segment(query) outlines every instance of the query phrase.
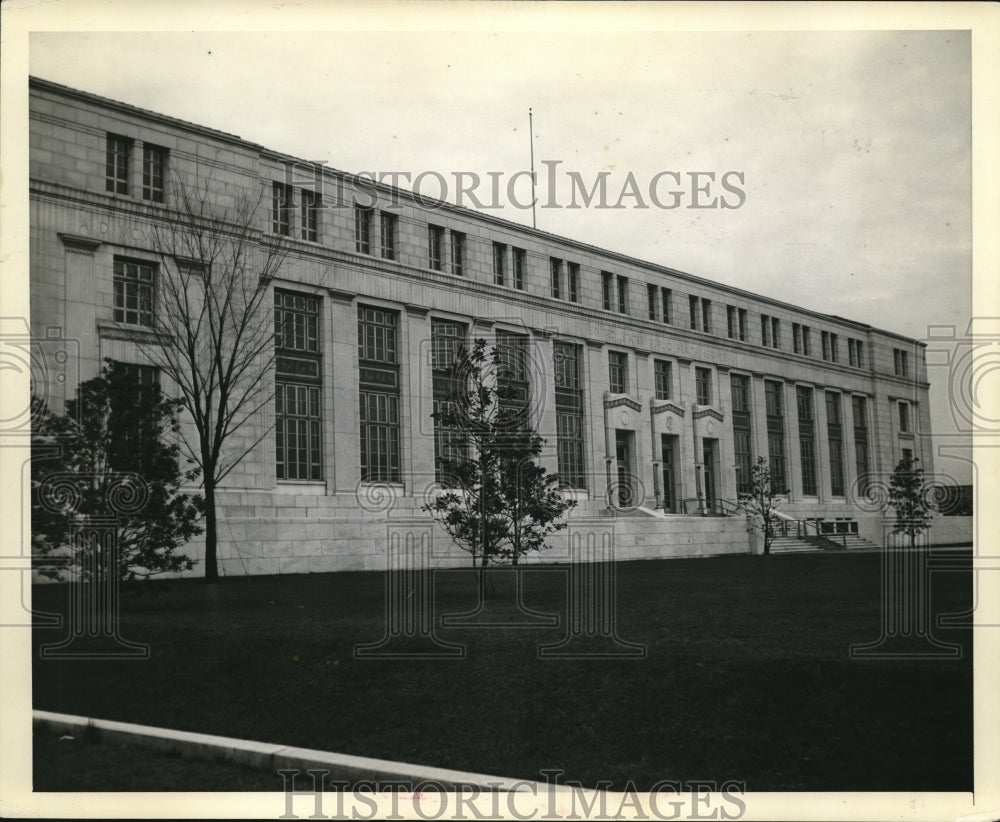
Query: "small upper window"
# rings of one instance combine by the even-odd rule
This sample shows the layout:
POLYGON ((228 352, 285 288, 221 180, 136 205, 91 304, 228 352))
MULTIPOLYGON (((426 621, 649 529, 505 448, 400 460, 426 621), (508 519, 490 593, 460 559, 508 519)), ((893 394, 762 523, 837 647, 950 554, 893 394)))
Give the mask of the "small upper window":
POLYGON ((356 250, 358 253, 371 254, 371 230, 373 209, 369 207, 356 205, 355 208, 355 236, 356 250))
POLYGON ((129 172, 132 144, 132 139, 108 133, 106 152, 106 191, 118 194, 129 194, 129 172))
POLYGON ((463 275, 464 271, 465 249, 465 234, 453 231, 451 233, 451 245, 452 273, 456 275, 463 275))
POLYGON ((397 215, 391 214, 383 211, 380 215, 381 256, 385 259, 393 260, 396 259, 396 245, 398 221, 397 215))
POLYGON ((315 191, 304 189, 301 192, 301 239, 313 242, 318 242, 318 219, 319 211, 318 198, 315 191))
POLYGON ((166 163, 167 165, 167 150, 151 144, 143 144, 143 178, 142 195, 143 199, 155 202, 164 202, 166 163))
POLYGON ((274 182, 272 188, 272 233, 286 236, 290 234, 292 202, 292 187, 282 183, 274 182))

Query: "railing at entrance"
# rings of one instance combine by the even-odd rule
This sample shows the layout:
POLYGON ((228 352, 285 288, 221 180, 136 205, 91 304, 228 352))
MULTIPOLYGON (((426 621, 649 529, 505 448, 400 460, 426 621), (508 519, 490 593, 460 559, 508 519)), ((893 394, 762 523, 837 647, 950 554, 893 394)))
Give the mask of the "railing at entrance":
POLYGON ((678 500, 678 506, 681 512, 687 515, 716 516, 735 516, 744 514, 735 501, 723 499, 715 499, 709 502, 699 498, 687 498, 678 500))
POLYGON ((858 535, 857 523, 852 521, 839 521, 835 523, 826 521, 820 518, 793 519, 775 512, 774 535, 814 541, 826 547, 838 548, 847 548, 847 535, 858 535), (835 525, 843 527, 829 527, 835 525))

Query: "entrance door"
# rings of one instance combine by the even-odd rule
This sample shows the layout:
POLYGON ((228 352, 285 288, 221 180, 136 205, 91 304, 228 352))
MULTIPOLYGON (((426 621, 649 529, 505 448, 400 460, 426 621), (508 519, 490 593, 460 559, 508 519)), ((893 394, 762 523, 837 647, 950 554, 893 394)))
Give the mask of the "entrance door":
POLYGON ((618 507, 632 507, 634 503, 634 490, 632 486, 631 432, 618 430, 616 434, 616 453, 618 476, 618 507))
POLYGON ((710 512, 714 511, 716 500, 716 452, 717 440, 705 438, 703 442, 703 451, 705 507, 710 512))
POLYGON ((676 477, 675 473, 676 455, 676 436, 663 434, 661 438, 663 484, 662 488, 663 500, 663 511, 668 512, 676 512, 676 477))

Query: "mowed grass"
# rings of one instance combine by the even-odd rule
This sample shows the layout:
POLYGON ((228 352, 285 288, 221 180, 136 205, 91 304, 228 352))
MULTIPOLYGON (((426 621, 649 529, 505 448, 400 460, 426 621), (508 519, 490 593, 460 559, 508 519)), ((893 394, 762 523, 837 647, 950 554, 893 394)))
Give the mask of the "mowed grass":
MULTIPOLYGON (((151 646, 149 660, 34 659, 33 682, 35 708, 520 778, 539 779, 544 769, 559 769, 585 785, 648 788, 659 780, 738 780, 750 791, 940 791, 972 789, 972 642, 967 628, 935 628, 937 638, 962 645, 961 659, 849 659, 849 646, 880 637, 880 556, 874 552, 631 562, 616 565, 616 630, 621 639, 646 646, 645 658, 539 659, 538 647, 560 641, 566 628, 439 628, 441 640, 465 646, 464 657, 453 659, 356 659, 355 645, 380 641, 386 631, 385 574, 361 573, 234 578, 210 586, 199 580, 174 581, 158 596, 122 596, 121 636, 151 646)), ((539 612, 566 613, 566 566, 523 572, 524 602, 539 612)), ((477 597, 476 577, 468 569, 436 572, 435 615, 472 609, 477 597)), ((972 606, 971 574, 951 571, 932 576, 932 613, 959 613, 972 606)), ((34 606, 41 611, 66 611, 68 586, 35 586, 34 606)), ((517 617, 508 580, 502 580, 489 614, 500 623, 517 617)), ((35 643, 59 642, 66 629, 36 628, 35 643)), ((281 790, 280 776, 261 772, 257 790, 281 790)), ((178 781, 160 790, 204 789, 178 781)))

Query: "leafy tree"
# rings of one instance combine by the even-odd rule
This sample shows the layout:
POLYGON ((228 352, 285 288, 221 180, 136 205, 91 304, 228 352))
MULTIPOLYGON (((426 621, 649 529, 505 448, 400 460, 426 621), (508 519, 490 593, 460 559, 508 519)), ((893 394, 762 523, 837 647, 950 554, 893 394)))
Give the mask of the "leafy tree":
POLYGON ((510 357, 525 357, 524 351, 501 351, 497 345, 488 354, 486 340, 476 339, 470 351, 461 350, 452 369, 450 399, 433 417, 448 433, 449 451, 440 461, 448 488, 422 509, 438 520, 457 544, 471 553, 473 565, 515 564, 529 552, 542 550, 549 535, 566 527, 564 516, 576 503, 560 494, 558 475, 550 473, 537 463, 545 441, 530 426, 526 409, 510 378, 510 357))
POLYGON ((922 468, 916 466, 918 459, 906 455, 896 466, 890 479, 889 492, 889 503, 895 511, 896 519, 893 534, 908 534, 911 548, 915 548, 917 536, 929 528, 933 515, 933 509, 929 498, 922 468))
MULTIPOLYGON (((176 442, 178 401, 165 398, 156 384, 137 384, 134 369, 108 360, 97 377, 81 383, 62 416, 51 413, 40 400, 33 400, 32 521, 33 542, 38 554, 66 556, 68 568, 85 579, 114 572, 122 581, 193 568, 194 562, 178 550, 201 531, 202 498, 179 492, 180 486, 197 480, 198 469, 183 470, 180 465, 180 450, 176 442), (117 569, 107 568, 108 556, 87 545, 72 545, 72 527, 86 518, 114 516, 119 554, 117 569)), ((48 575, 59 577, 59 571, 48 571, 48 575)))
POLYGON ((769 555, 774 536, 774 526, 778 518, 774 513, 787 489, 775 489, 772 484, 770 467, 767 458, 759 456, 751 468, 750 483, 750 491, 738 493, 738 504, 745 512, 749 521, 764 535, 764 556, 769 555))

